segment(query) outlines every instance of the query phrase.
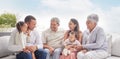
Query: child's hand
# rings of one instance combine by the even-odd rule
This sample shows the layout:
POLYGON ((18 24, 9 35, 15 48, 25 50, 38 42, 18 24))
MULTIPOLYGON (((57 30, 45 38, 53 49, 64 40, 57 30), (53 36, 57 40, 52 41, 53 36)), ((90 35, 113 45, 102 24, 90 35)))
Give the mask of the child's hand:
POLYGON ((75 48, 70 48, 70 51, 75 51, 75 48))
POLYGON ((69 49, 73 47, 72 45, 67 45, 65 48, 69 49))

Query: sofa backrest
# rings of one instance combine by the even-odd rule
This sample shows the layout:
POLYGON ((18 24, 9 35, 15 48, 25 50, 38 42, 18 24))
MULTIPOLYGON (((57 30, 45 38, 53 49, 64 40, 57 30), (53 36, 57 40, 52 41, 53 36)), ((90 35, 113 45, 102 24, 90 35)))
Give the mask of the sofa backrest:
POLYGON ((10 32, 0 32, 0 57, 6 56, 7 55, 12 54, 12 52, 8 50, 8 45, 10 34, 10 32))
POLYGON ((10 36, 11 32, 0 32, 0 37, 3 36, 10 36))
POLYGON ((119 56, 120 58, 120 34, 118 33, 114 34, 112 34, 112 44, 111 48, 112 46, 111 50, 111 54, 114 56, 119 56))

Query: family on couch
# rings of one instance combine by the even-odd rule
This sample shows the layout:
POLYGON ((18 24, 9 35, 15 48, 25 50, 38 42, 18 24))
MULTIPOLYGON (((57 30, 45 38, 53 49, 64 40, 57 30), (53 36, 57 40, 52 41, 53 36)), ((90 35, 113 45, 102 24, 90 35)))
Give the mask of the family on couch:
POLYGON ((82 32, 81 31, 79 28, 79 24, 77 20, 72 18, 73 19, 70 19, 68 26, 69 26, 69 30, 66 31, 60 28, 59 29, 60 24, 60 20, 56 17, 53 17, 50 22, 50 28, 46 29, 48 30, 43 31, 41 37, 40 36, 39 32, 38 32, 34 29, 36 25, 36 20, 34 16, 29 15, 25 17, 24 22, 23 21, 19 21, 16 25, 16 29, 11 33, 10 42, 9 40, 9 45, 8 49, 12 51, 16 54, 16 59, 103 59, 108 57, 108 51, 107 53, 108 48, 106 39, 105 34, 103 29, 97 25, 99 18, 97 14, 92 14, 88 16, 86 21, 87 29, 86 31, 82 32))

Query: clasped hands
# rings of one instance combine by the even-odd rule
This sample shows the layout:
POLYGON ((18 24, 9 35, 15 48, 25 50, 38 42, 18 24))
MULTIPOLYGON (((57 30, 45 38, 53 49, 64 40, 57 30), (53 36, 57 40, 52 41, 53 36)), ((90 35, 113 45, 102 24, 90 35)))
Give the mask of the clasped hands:
POLYGON ((27 47, 23 48, 23 52, 29 53, 28 52, 34 53, 37 49, 37 46, 25 46, 27 47))

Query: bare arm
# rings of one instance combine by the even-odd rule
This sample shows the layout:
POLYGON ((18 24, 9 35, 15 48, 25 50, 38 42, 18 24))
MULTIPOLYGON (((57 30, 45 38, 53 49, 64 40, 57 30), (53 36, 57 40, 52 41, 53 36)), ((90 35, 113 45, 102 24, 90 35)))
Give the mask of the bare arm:
POLYGON ((68 37, 68 31, 66 31, 64 35, 64 39, 65 41, 68 37))
POLYGON ((32 59, 36 59, 35 56, 34 52, 32 52, 32 59))

